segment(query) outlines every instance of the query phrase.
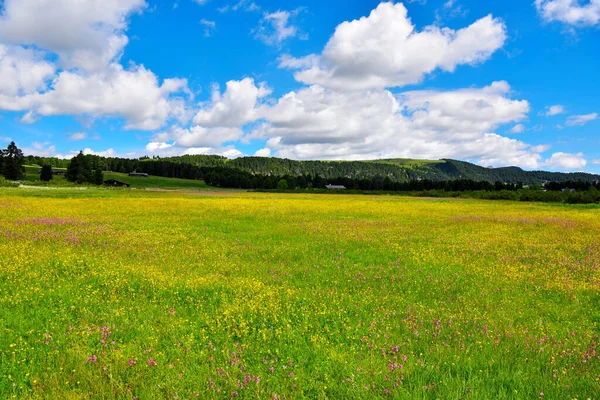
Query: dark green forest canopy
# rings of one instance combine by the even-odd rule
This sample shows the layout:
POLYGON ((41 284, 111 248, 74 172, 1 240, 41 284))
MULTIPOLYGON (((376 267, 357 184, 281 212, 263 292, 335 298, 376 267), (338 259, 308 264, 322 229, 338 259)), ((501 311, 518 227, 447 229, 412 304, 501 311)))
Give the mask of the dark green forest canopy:
MULTIPOLYGON (((160 176, 167 176, 194 179, 202 178, 201 168, 223 168, 240 170, 254 175, 273 176, 319 176, 325 179, 345 178, 358 179, 390 178, 394 182, 406 182, 418 180, 447 181, 461 179, 477 181, 519 183, 526 185, 539 185, 549 182, 562 182, 571 181, 594 182, 600 180, 600 176, 587 173, 569 173, 538 171, 526 171, 517 167, 491 168, 482 167, 468 162, 447 159, 441 160, 420 160, 398 159, 363 161, 298 161, 286 159, 259 157, 244 157, 233 159, 211 155, 188 155, 179 157, 155 158, 144 157, 139 159, 107 158, 98 156, 88 156, 94 168, 102 168, 110 171, 127 173, 137 170, 160 176)), ((67 167, 70 161, 57 159, 28 156, 24 161, 29 164, 50 164, 55 167, 67 167)))

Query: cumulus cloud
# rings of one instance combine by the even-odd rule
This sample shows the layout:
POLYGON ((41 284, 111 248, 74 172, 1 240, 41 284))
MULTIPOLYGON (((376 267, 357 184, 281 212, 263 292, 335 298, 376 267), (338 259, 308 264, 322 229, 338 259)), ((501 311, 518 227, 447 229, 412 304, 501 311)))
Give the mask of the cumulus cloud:
MULTIPOLYGON (((23 148, 24 154, 42 157, 53 157, 61 159, 70 159, 78 154, 80 150, 71 150, 66 153, 62 153, 58 152, 56 146, 50 142, 33 142, 30 147, 23 148)), ((105 157, 116 157, 120 155, 112 148, 102 151, 95 151, 90 148, 86 148, 80 151, 87 155, 97 155, 105 157)))
POLYGON ((581 0, 535 0, 535 6, 542 19, 548 22, 557 21, 574 26, 593 26, 600 23, 600 0, 583 0, 583 5, 581 0))
POLYGON ((554 105, 546 107, 545 111, 542 115, 549 116, 553 116, 557 115, 562 114, 565 112, 564 106, 560 105, 554 105))
POLYGON ((271 150, 268 148, 264 148, 255 152, 254 156, 259 157, 269 157, 271 154, 271 150))
MULTIPOLYGON (((308 84, 318 84, 322 86, 341 90, 397 87, 420 82, 427 75, 438 69, 451 72, 455 70, 457 66, 465 64, 472 65, 480 63, 490 58, 494 52, 502 47, 507 37, 504 22, 489 15, 460 30, 428 26, 418 32, 407 15, 407 10, 403 4, 387 2, 381 4, 367 17, 340 24, 318 59, 320 64, 296 72, 295 77, 298 81, 308 84)), ((281 67, 292 68, 304 67, 308 61, 315 65, 315 55, 303 61, 295 61, 288 58, 281 63, 281 67)))
POLYGON ((117 156, 117 152, 113 149, 111 148, 104 151, 95 151, 90 148, 86 148, 83 150, 83 154, 88 155, 95 155, 103 157, 115 157, 117 156))
POLYGON ((334 90, 315 85, 286 94, 264 113, 264 120, 248 137, 268 140, 266 148, 274 152, 276 156, 298 159, 364 159, 401 157, 410 158, 457 158, 474 160, 482 165, 518 165, 531 168, 539 167, 542 161, 541 152, 548 149, 535 148, 521 141, 502 137, 492 131, 500 125, 521 121, 526 117, 530 107, 528 101, 514 100, 509 97, 511 87, 505 82, 496 82, 487 87, 448 91, 412 91, 395 95, 387 90, 372 90, 356 93, 334 90))
POLYGON ((143 10, 146 5, 145 0, 79 0, 74 2, 70 0, 5 0, 0 6, 0 56, 0 110, 25 111, 21 123, 34 123, 42 116, 65 115, 85 115, 93 118, 112 117, 122 118, 125 122, 125 129, 155 130, 161 127, 172 118, 185 121, 190 119, 185 97, 190 95, 185 79, 164 79, 161 84, 156 75, 142 66, 133 65, 126 70, 117 62, 128 40, 125 34, 130 14, 143 10))
POLYGON ((259 83, 257 86, 252 78, 246 78, 240 81, 227 81, 225 93, 221 94, 218 87, 213 88, 212 101, 208 104, 201 108, 192 121, 197 125, 212 126, 237 127, 259 119, 264 108, 259 102, 272 92, 265 83, 259 83))
POLYGON ((224 143, 239 140, 243 134, 242 129, 235 127, 216 127, 208 128, 200 126, 194 126, 190 128, 173 127, 170 131, 159 133, 153 136, 153 146, 160 148, 166 148, 165 143, 174 141, 173 145, 177 147, 193 148, 196 147, 217 147, 224 143))
POLYGON ((568 126, 582 126, 589 122, 590 122, 597 119, 598 117, 598 113, 590 113, 592 114, 579 115, 571 116, 567 119, 566 124, 568 126))
POLYGON ((90 71, 96 71, 102 69, 112 61, 119 58, 129 39, 124 33, 127 27, 129 15, 141 11, 146 5, 145 0, 74 0, 4 0, 0 18, 0 42, 7 44, 33 45, 57 54, 61 66, 65 68, 80 68, 90 71))
POLYGON ((572 154, 560 152, 556 152, 544 164, 544 166, 554 169, 573 170, 580 170, 584 168, 587 164, 586 160, 583 153, 572 154))
POLYGON ((62 154, 58 154, 56 150, 56 146, 48 142, 33 142, 30 147, 26 147, 22 149, 25 155, 32 155, 42 157, 49 157, 66 158, 62 154))
POLYGON ((233 146, 205 147, 181 147, 174 143, 154 142, 150 142, 146 147, 146 154, 157 155, 164 157, 168 157, 186 155, 221 155, 230 158, 236 158, 245 155, 233 146))
POLYGON ((20 46, 6 46, 0 44, 0 95, 9 97, 16 96, 27 95, 46 88, 48 81, 55 75, 55 68, 54 64, 45 60, 45 54, 42 52, 24 48, 20 46))
MULTIPOLYGON (((111 64, 106 70, 92 74, 80 74, 79 72, 63 71, 54 80, 49 91, 21 97, 12 102, 12 109, 33 109, 36 114, 44 116, 61 115, 86 115, 94 117, 123 117, 126 122, 125 129, 137 129, 152 130, 160 128, 168 118, 185 119, 186 112, 183 98, 171 96, 178 93, 187 93, 187 81, 183 79, 165 79, 161 85, 155 74, 141 66, 135 66, 127 70, 118 64, 111 64)), ((0 107, 9 108, 11 104, 4 104, 0 97, 0 107)))
POLYGON ((184 128, 176 126, 168 130, 154 135, 147 147, 148 151, 172 154, 178 153, 182 154, 189 150, 197 153, 194 154, 205 154, 206 149, 221 149, 223 144, 240 140, 244 136, 243 126, 261 119, 267 111, 268 106, 263 103, 264 98, 270 94, 271 90, 263 83, 256 84, 252 78, 246 78, 241 80, 227 82, 225 92, 221 93, 218 85, 213 88, 211 101, 201 105, 200 109, 193 119, 193 126, 189 128, 184 128))

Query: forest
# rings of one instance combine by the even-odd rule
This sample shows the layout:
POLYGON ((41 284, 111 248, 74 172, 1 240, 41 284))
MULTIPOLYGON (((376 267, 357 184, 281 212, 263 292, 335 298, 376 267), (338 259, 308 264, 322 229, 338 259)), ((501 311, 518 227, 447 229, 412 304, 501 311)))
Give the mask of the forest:
MULTIPOLYGON (((356 184, 362 188, 361 182, 371 181, 371 187, 378 187, 380 181, 382 186, 385 181, 395 183, 406 183, 424 181, 439 182, 446 181, 467 180, 494 184, 498 182, 515 185, 542 185, 549 182, 575 182, 592 183, 600 181, 600 176, 587 173, 570 173, 539 171, 526 171, 517 167, 487 168, 463 161, 449 160, 430 161, 397 159, 393 160, 359 161, 297 161, 285 159, 260 157, 244 157, 233 159, 211 155, 191 155, 167 158, 153 157, 143 157, 138 159, 110 158, 93 155, 87 155, 93 169, 101 168, 106 171, 128 173, 135 170, 157 176, 190 179, 205 179, 206 173, 215 173, 214 181, 222 182, 218 175, 228 175, 241 182, 236 187, 262 188, 260 181, 273 181, 284 177, 298 179, 301 183, 295 186, 303 187, 302 180, 308 177, 318 177, 324 180, 340 182, 344 180, 351 188, 356 184), (258 184, 253 184, 252 180, 257 180, 258 184)), ((54 167, 66 168, 71 161, 62 159, 27 156, 24 162, 30 165, 50 164, 54 167)), ((233 186, 225 182, 224 187, 233 186)))

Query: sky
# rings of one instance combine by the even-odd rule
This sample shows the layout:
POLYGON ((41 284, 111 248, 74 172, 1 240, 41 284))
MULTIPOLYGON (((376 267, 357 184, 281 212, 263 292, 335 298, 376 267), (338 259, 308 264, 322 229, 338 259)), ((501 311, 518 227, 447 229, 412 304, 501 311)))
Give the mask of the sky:
POLYGON ((518 166, 530 170, 583 171, 600 173, 600 0, 413 0, 384 2, 365 0, 119 0, 4 0, 0 2, 0 147, 12 140, 27 154, 67 158, 81 150, 88 154, 125 157, 218 154, 228 157, 267 156, 296 159, 351 160, 386 158, 459 159, 485 166, 518 166))

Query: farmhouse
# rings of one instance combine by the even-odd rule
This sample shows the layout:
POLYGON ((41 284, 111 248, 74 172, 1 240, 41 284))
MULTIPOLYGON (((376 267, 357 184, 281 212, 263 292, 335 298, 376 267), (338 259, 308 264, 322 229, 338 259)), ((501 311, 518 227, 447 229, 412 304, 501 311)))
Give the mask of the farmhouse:
POLYGON ((326 188, 330 190, 345 190, 346 188, 345 186, 341 185, 333 185, 329 184, 325 186, 327 187, 326 188))
POLYGON ((129 176, 134 177, 142 177, 147 178, 150 176, 146 173, 139 173, 135 171, 130 173, 129 172, 129 176))
POLYGON ((111 179, 104 181, 104 183, 105 186, 114 187, 124 187, 129 188, 130 186, 129 184, 119 181, 115 179, 111 179))

